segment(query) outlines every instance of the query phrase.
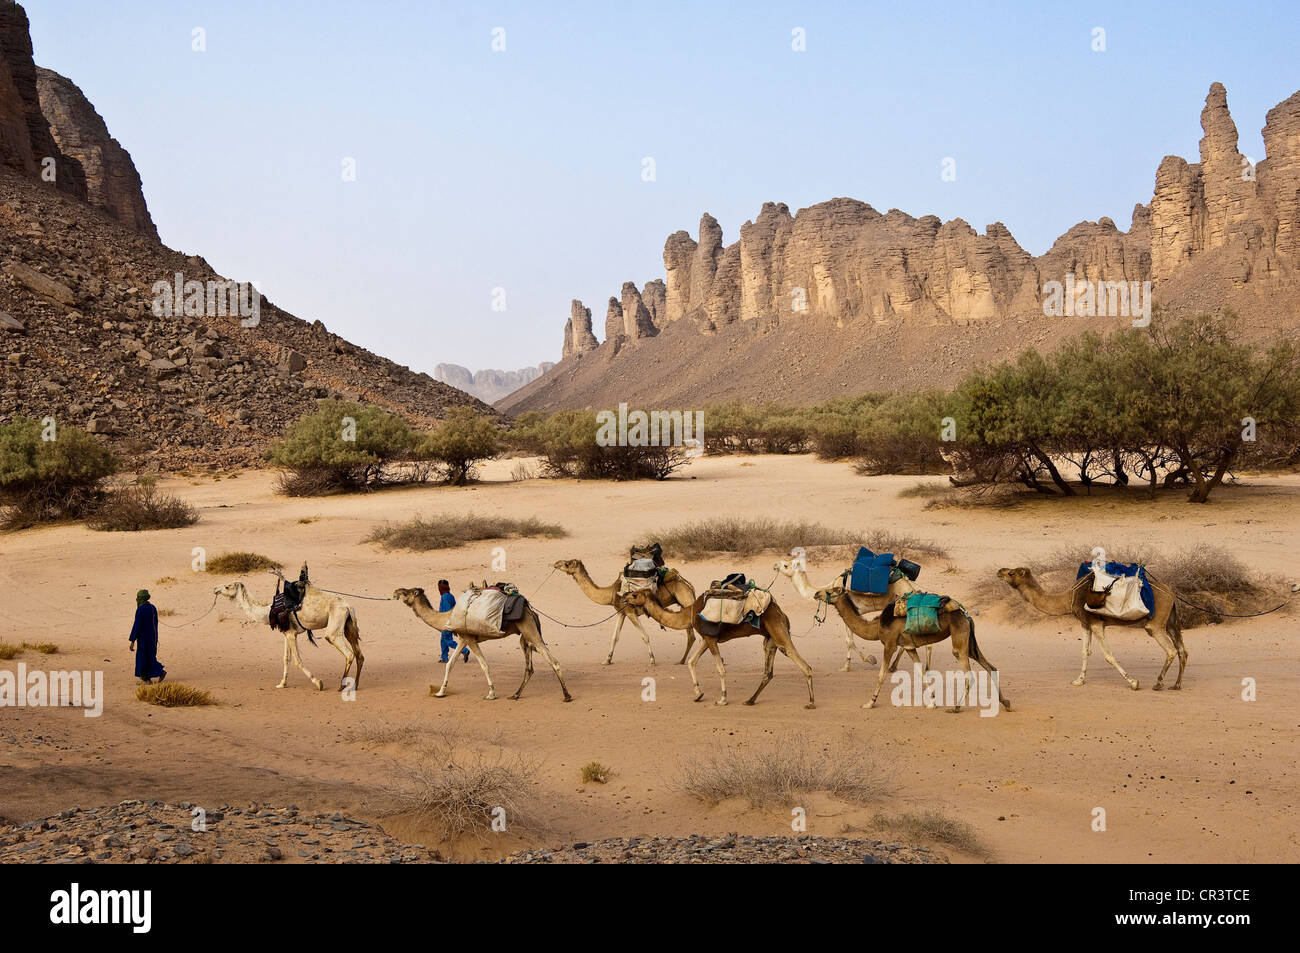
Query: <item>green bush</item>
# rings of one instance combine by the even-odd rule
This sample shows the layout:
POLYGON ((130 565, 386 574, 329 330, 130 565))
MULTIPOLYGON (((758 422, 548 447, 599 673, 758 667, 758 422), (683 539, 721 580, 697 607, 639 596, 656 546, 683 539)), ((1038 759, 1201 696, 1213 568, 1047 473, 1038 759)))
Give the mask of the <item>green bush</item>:
POLYGON ((446 481, 455 485, 462 485, 470 480, 475 465, 500 453, 502 448, 497 425, 492 419, 475 414, 470 408, 451 408, 438 428, 420 440, 415 454, 418 459, 435 461, 444 468, 446 481))
POLYGON ((403 418, 371 405, 333 400, 322 400, 315 411, 290 424, 282 438, 267 448, 266 457, 271 463, 289 472, 280 481, 280 491, 292 496, 315 495, 329 492, 370 490, 391 482, 402 482, 405 477, 388 472, 389 465, 412 457, 418 438, 403 418))
POLYGON ((85 431, 75 427, 46 424, 31 418, 20 417, 0 428, 0 518, 5 528, 15 529, 47 521, 82 518, 92 512, 103 498, 103 481, 118 471, 118 461, 110 449, 85 431))

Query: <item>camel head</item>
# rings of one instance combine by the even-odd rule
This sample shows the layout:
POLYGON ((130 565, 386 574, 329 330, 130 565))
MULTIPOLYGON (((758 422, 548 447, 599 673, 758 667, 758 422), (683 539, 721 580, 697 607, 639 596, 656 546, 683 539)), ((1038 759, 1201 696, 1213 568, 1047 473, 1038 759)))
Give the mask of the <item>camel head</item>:
POLYGON ((243 582, 232 582, 214 588, 214 595, 219 596, 224 596, 231 599, 235 599, 244 588, 243 582))
POLYGON ((774 570, 783 575, 789 577, 793 577, 795 570, 790 561, 781 560, 774 563, 774 570))
POLYGON ((564 572, 570 575, 576 574, 582 566, 581 560, 561 560, 554 563, 554 569, 564 572))
POLYGON ((1031 570, 1025 567, 1000 568, 997 573, 998 578, 1002 580, 1015 589, 1019 589, 1025 586, 1030 586, 1034 584, 1034 579, 1031 570))
POLYGON ((844 588, 836 586, 819 589, 813 595, 814 600, 829 604, 844 594, 844 588))
POLYGON ((395 600, 400 601, 412 608, 422 599, 427 600, 424 589, 418 587, 414 588, 401 588, 395 589, 391 598, 395 600))
POLYGON ((628 605, 635 607, 644 607, 647 603, 649 598, 646 590, 640 590, 631 592, 622 597, 624 602, 628 605))

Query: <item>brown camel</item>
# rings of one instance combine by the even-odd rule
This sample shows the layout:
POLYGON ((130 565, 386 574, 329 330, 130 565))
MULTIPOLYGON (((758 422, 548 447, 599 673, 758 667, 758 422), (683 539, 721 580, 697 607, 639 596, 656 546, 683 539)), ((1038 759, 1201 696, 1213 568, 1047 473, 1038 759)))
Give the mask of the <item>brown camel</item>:
POLYGON ((920 665, 914 649, 951 639, 952 651, 964 673, 962 693, 948 712, 959 712, 968 692, 972 674, 970 664, 972 658, 989 673, 998 689, 999 701, 1009 712, 1011 704, 1002 692, 996 669, 978 647, 975 636, 973 619, 962 609, 939 612, 940 631, 936 634, 912 636, 905 634, 905 616, 895 615, 892 605, 886 607, 878 618, 871 620, 860 618, 846 598, 842 588, 818 590, 817 598, 834 606, 847 626, 862 638, 881 641, 883 646, 881 665, 875 691, 864 708, 873 708, 884 683, 905 651, 920 665))
POLYGON ((1163 681, 1176 656, 1179 663, 1177 679, 1171 689, 1180 690, 1188 653, 1183 641, 1175 596, 1170 588, 1147 577, 1152 586, 1154 610, 1150 617, 1131 620, 1108 618, 1086 610, 1085 599, 1092 583, 1092 574, 1088 573, 1063 592, 1049 594, 1044 591, 1027 567, 999 568, 997 575, 1020 594, 1026 601, 1048 615, 1073 615, 1083 627, 1082 669, 1071 685, 1080 686, 1085 684, 1092 639, 1097 637, 1105 658, 1135 691, 1139 688, 1139 681, 1129 676, 1114 656, 1107 641, 1105 631, 1108 626, 1144 628, 1166 653, 1166 660, 1153 690, 1164 690, 1163 681))
MULTIPOLYGON (((342 599, 310 585, 304 591, 302 607, 289 618, 289 629, 284 632, 283 674, 276 688, 285 688, 290 658, 318 690, 323 690, 323 681, 311 674, 303 664, 298 647, 297 637, 305 632, 320 634, 343 655, 346 665, 339 685, 345 689, 349 672, 355 661, 356 669, 352 687, 358 687, 364 659, 361 649, 356 612, 342 599)), ((269 627, 271 605, 260 603, 251 598, 243 582, 233 582, 215 588, 214 594, 232 599, 249 618, 269 627)))
MULTIPOLYGON (((612 664, 615 648, 624 622, 629 621, 638 629, 647 648, 651 665, 656 663, 649 636, 642 625, 639 617, 645 613, 628 603, 625 597, 619 594, 621 576, 606 586, 599 586, 594 583, 581 560, 561 560, 554 563, 554 568, 572 576, 585 595, 597 605, 611 606, 618 611, 618 618, 604 665, 612 664)), ((678 574, 654 589, 654 600, 662 607, 694 605, 695 600, 695 590, 685 578, 678 574)), ((683 655, 678 664, 685 663, 695 637, 694 624, 686 627, 686 643, 683 655)))
MULTIPOLYGON (((891 580, 884 594, 878 595, 849 591, 849 597, 859 615, 880 611, 914 588, 906 577, 899 574, 898 578, 891 580)), ((777 572, 790 578, 795 589, 805 598, 817 601, 817 589, 811 583, 804 569, 796 567, 792 561, 775 562, 774 568, 777 572)), ((853 631, 845 628, 846 658, 840 671, 847 672, 851 670, 852 653, 855 649, 853 631)), ((875 664, 876 658, 859 652, 860 657, 869 664, 875 664)), ((925 669, 930 668, 931 650, 927 649, 925 669)))
MULTIPOLYGON (((700 633, 700 643, 687 661, 696 695, 695 702, 701 701, 703 697, 696 670, 696 662, 706 649, 713 654, 720 681, 721 695, 715 704, 724 707, 727 703, 724 663, 719 648, 720 643, 757 634, 762 634, 765 657, 764 677, 754 693, 744 704, 754 705, 759 694, 773 678, 774 655, 778 649, 802 670, 807 681, 809 701, 805 709, 815 709, 811 668, 798 652, 791 637, 788 618, 773 599, 759 620, 759 628, 745 623, 724 625, 716 637, 700 633)), ((652 619, 669 628, 686 629, 704 608, 706 596, 702 595, 691 603, 689 609, 668 610, 649 598, 645 592, 633 592, 625 598, 630 605, 643 608, 652 619)))
MULTIPOLYGON (((554 670, 563 693, 565 703, 573 700, 565 684, 559 663, 552 654, 542 638, 540 620, 530 604, 522 617, 518 622, 505 622, 503 633, 492 635, 472 635, 456 632, 457 640, 469 648, 478 661, 487 680, 489 689, 485 700, 495 700, 496 696, 488 666, 479 646, 479 641, 490 641, 518 633, 525 660, 524 680, 510 699, 518 700, 533 673, 533 651, 540 651, 554 670)), ((400 589, 394 591, 392 598, 404 602, 425 623, 435 629, 455 631, 450 625, 452 613, 435 611, 422 588, 400 589)), ((430 684, 430 693, 439 698, 445 697, 450 672, 462 653, 455 651, 447 663, 441 687, 435 692, 430 684)))

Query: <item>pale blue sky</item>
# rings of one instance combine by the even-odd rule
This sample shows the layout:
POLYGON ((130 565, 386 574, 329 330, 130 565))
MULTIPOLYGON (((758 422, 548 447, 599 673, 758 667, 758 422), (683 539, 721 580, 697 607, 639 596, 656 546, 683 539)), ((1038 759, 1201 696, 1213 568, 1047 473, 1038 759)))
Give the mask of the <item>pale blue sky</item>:
POLYGON ((38 63, 67 75, 83 89, 137 163, 154 219, 166 244, 202 255, 231 279, 256 279, 274 303, 420 371, 444 360, 478 369, 557 360, 570 298, 583 298, 602 333, 605 302, 623 283, 661 277, 663 239, 711 211, 729 244, 766 201, 785 201, 794 210, 838 195, 984 227, 999 220, 1035 255, 1077 221, 1108 216, 1127 229, 1133 204, 1150 200, 1156 165, 1166 153, 1197 158, 1200 110, 1211 81, 1224 82, 1245 154, 1258 161, 1265 111, 1300 88, 1298 3, 754 3, 493 3, 26 0, 38 63), (342 157, 357 159, 357 181, 341 181, 342 157), (941 181, 941 161, 956 158, 957 181, 941 181), (1106 52, 1092 52, 1092 30, 1106 29, 1106 52), (491 50, 494 27, 505 28, 506 52, 491 50), (206 30, 206 53, 191 50, 195 27, 206 30), (806 30, 806 52, 790 49, 795 27, 806 30), (641 180, 645 156, 656 161, 657 181, 641 180), (505 288, 505 312, 491 310, 495 287, 505 288))

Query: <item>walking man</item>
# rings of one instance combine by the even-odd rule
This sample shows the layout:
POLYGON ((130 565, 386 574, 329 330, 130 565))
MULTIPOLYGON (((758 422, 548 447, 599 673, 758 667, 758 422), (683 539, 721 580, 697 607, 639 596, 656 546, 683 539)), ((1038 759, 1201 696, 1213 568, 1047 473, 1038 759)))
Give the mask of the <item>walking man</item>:
MULTIPOLYGON (((438 581, 437 585, 440 596, 439 612, 448 612, 456 605, 456 601, 449 588, 448 580, 443 579, 438 581)), ((442 630, 441 635, 441 655, 440 662, 444 663, 448 662, 449 653, 455 650, 455 633, 450 630, 442 630)), ((469 651, 466 646, 462 651, 463 661, 468 662, 469 658, 469 651)))

